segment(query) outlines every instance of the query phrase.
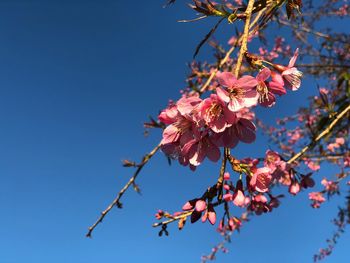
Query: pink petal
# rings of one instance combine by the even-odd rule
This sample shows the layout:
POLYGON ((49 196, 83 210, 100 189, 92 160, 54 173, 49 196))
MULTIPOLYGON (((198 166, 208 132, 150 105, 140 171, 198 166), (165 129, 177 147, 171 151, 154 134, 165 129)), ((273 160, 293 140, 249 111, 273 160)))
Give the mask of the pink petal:
POLYGON ((217 72, 216 75, 216 77, 220 85, 225 87, 229 87, 233 86, 236 82, 237 80, 235 76, 230 72, 217 72))
POLYGON ((236 126, 237 136, 238 137, 240 141, 247 143, 252 143, 254 140, 255 142, 256 136, 255 131, 251 129, 243 124, 242 124, 241 120, 240 120, 238 125, 236 126))
POLYGON ((221 88, 217 88, 216 91, 218 98, 222 101, 228 103, 230 100, 229 93, 225 90, 224 90, 221 88))
POLYGON ((232 132, 234 128, 233 127, 228 129, 224 132, 222 139, 223 139, 223 141, 224 147, 233 148, 238 144, 239 140, 237 136, 236 137, 236 133, 232 132))
POLYGON ((247 90, 251 89, 257 86, 258 85, 258 81, 254 77, 247 75, 246 75, 237 80, 237 84, 241 87, 247 90))
POLYGON ((219 133, 224 131, 226 127, 226 120, 224 115, 220 115, 215 122, 212 123, 211 128, 214 132, 219 133))
POLYGON ((266 67, 264 68, 258 73, 257 78, 256 76, 257 81, 264 81, 270 77, 271 73, 270 69, 266 67))
POLYGON ((276 94, 282 96, 280 95, 284 95, 286 94, 286 90, 280 83, 275 81, 270 81, 268 85, 269 85, 268 88, 272 93, 276 94))
POLYGON ((206 156, 207 154, 208 159, 214 162, 217 162, 220 158, 221 153, 219 148, 215 145, 212 143, 207 149, 206 156))
POLYGON ((299 54, 299 49, 297 48, 293 56, 290 60, 288 66, 289 68, 294 66, 297 58, 299 54))
POLYGON ((268 99, 264 98, 264 101, 260 103, 261 106, 268 107, 272 107, 276 102, 275 96, 270 92, 268 92, 267 97, 268 95, 268 99))
POLYGON ((175 142, 179 139, 180 135, 178 128, 177 129, 174 125, 170 125, 164 130, 163 134, 163 138, 161 142, 161 144, 166 144, 175 142))
POLYGON ((165 144, 161 146, 161 148, 162 152, 163 152, 167 155, 172 155, 177 153, 178 149, 178 148, 177 144, 171 143, 167 144, 165 144))
POLYGON ((237 118, 237 117, 236 113, 233 112, 228 109, 229 108, 224 107, 223 110, 224 115, 227 123, 230 124, 232 124, 236 122, 237 118))
POLYGON ((281 74, 274 72, 276 71, 271 71, 271 73, 272 81, 277 83, 281 85, 279 86, 284 86, 284 81, 281 75, 281 74))
POLYGON ((240 100, 242 101, 241 104, 245 107, 250 107, 254 106, 258 104, 259 93, 255 90, 251 90, 245 93, 245 97, 242 99, 240 100))
POLYGON ((256 130, 256 128, 255 124, 251 121, 247 119, 243 118, 240 118, 239 122, 250 129, 254 131, 256 130))
POLYGON ((191 113, 195 107, 196 106, 202 101, 200 98, 195 96, 190 96, 192 97, 184 97, 182 98, 176 103, 178 111, 184 116, 185 115, 187 115, 191 113))
POLYGON ((241 104, 236 98, 232 98, 229 103, 228 105, 228 109, 232 111, 233 112, 237 112, 241 110, 241 109, 245 107, 242 105, 241 104))

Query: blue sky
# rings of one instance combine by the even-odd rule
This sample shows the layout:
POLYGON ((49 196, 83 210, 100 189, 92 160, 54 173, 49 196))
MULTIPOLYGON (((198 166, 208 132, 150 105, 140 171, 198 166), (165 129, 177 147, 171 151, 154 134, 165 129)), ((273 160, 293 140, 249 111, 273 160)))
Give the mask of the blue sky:
MULTIPOLYGON (((0 176, 1 180, 0 189, 0 263, 35 262, 75 262, 199 262, 200 256, 209 251, 221 238, 209 224, 187 225, 180 233, 175 226, 170 226, 170 237, 160 239, 152 226, 155 211, 160 208, 175 211, 187 200, 197 196, 217 178, 217 166, 207 162, 194 173, 175 163, 169 168, 163 155, 159 153, 143 171, 138 182, 141 186, 142 197, 131 191, 123 199, 124 209, 112 211, 95 231, 92 239, 85 238, 86 230, 128 179, 132 171, 121 167, 120 162, 123 158, 138 159, 158 142, 161 135, 159 131, 152 132, 150 136, 144 139, 142 125, 149 115, 156 116, 159 110, 165 107, 169 98, 178 99, 178 90, 184 87, 183 79, 187 70, 186 63, 191 60, 194 48, 214 21, 185 24, 175 23, 179 19, 194 17, 182 0, 172 8, 162 9, 163 1, 0 1, 0 176)), ((311 262, 313 254, 333 231, 330 221, 336 212, 337 198, 319 210, 311 210, 305 192, 297 197, 284 199, 281 207, 271 214, 255 218, 243 228, 241 234, 233 236, 233 243, 228 246, 230 253, 226 255, 218 254, 218 262, 311 262)), ((271 121, 279 116, 293 113, 307 96, 316 92, 315 83, 309 79, 299 92, 291 94, 271 111, 259 109, 257 114, 271 121)), ((343 235, 333 255, 324 262, 346 262, 350 235, 343 235)), ((262 155, 267 147, 261 137, 256 145, 241 145, 235 150, 239 156, 262 155)), ((222 39, 229 39, 229 27, 224 27, 219 32, 226 34, 222 39)), ((211 58, 208 49, 204 49, 199 58, 211 58)), ((320 172, 315 178, 323 178, 320 172)))

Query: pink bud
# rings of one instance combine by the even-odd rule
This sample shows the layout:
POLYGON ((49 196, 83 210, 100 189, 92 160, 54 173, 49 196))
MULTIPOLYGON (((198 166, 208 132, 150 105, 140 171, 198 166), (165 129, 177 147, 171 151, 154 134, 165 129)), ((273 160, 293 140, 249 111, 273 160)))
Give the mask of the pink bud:
POLYGON ((227 192, 228 191, 230 190, 230 186, 226 184, 225 183, 224 188, 227 192))
POLYGON ((295 182, 291 184, 289 188, 289 192, 294 195, 295 195, 300 192, 300 184, 297 182, 295 182))
POLYGON ((244 204, 246 206, 251 202, 250 197, 245 197, 244 204))
POLYGON ((182 210, 186 211, 189 210, 193 209, 193 207, 190 202, 186 202, 184 206, 183 205, 182 210))
POLYGON ((229 193, 227 195, 226 193, 223 197, 223 198, 226 202, 231 201, 232 201, 232 199, 233 195, 229 193))
POLYGON ((235 229, 236 227, 236 226, 233 219, 231 217, 229 220, 229 226, 231 231, 235 229))
POLYGON ((208 216, 208 212, 206 211, 203 215, 201 219, 201 220, 203 223, 207 220, 208 216))
POLYGON ((242 191, 240 190, 238 190, 234 197, 233 202, 236 206, 243 207, 245 202, 245 197, 242 191))
POLYGON ((205 201, 203 200, 198 200, 196 203, 195 207, 196 211, 201 212, 205 210, 207 206, 205 201))
POLYGON ((339 145, 343 145, 345 143, 345 139, 340 137, 341 138, 336 138, 335 142, 339 145))
POLYGON ((216 215, 215 211, 209 211, 208 214, 208 221, 213 225, 215 224, 216 220, 216 215))
POLYGON ((230 180, 230 174, 227 172, 225 172, 224 175, 224 180, 230 180))
POLYGON ((259 194, 260 195, 256 195, 254 198, 254 200, 258 202, 267 203, 267 199, 265 195, 259 194))
POLYGON ((223 220, 220 220, 219 225, 217 231, 219 231, 219 232, 223 231, 224 225, 224 224, 223 220))

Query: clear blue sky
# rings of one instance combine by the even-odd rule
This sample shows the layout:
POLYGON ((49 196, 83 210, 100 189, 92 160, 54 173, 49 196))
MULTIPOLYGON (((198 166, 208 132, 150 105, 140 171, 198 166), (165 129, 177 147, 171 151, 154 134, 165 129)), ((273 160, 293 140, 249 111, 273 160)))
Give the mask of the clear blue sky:
MULTIPOLYGON (((200 195, 203 189, 214 182, 217 176, 217 168, 208 162, 194 173, 176 164, 169 168, 163 155, 159 153, 141 175, 139 181, 143 195, 129 191, 123 200, 125 209, 114 209, 95 231, 92 239, 85 238, 87 227, 93 222, 131 175, 131 171, 121 167, 120 162, 123 158, 137 159, 159 141, 160 131, 153 132, 149 138, 143 138, 142 124, 150 113, 154 116, 165 106, 169 98, 178 99, 178 89, 185 87, 183 80, 187 69, 185 63, 190 61, 194 48, 213 21, 179 25, 175 20, 193 17, 193 13, 181 1, 171 9, 162 9, 163 1, 91 1, 29 1, 0 1, 0 3, 0 228, 0 263, 32 263, 149 262, 199 262, 200 256, 210 251, 211 247, 222 239, 209 224, 187 225, 180 233, 174 225, 169 228, 171 236, 159 239, 157 230, 152 228, 155 211, 160 208, 176 211, 186 200, 200 195)), ((281 207, 272 214, 254 218, 252 222, 244 226, 240 235, 234 234, 229 255, 218 254, 218 262, 309 263, 315 251, 325 244, 325 239, 334 231, 330 221, 336 212, 336 199, 319 210, 310 209, 305 192, 299 196, 284 199, 281 207)), ((270 120, 291 113, 307 96, 316 92, 314 82, 309 80, 300 91, 282 99, 273 111, 258 110, 258 114, 270 120)), ((335 250, 335 254, 324 262, 348 263, 349 235, 344 235, 335 250)), ((236 148, 237 156, 262 155, 267 147, 260 138, 256 145, 236 148)), ((199 58, 211 57, 206 49, 199 58)), ((316 174, 316 178, 321 179, 323 174, 316 174)), ((221 32, 229 33, 226 26, 221 32)))

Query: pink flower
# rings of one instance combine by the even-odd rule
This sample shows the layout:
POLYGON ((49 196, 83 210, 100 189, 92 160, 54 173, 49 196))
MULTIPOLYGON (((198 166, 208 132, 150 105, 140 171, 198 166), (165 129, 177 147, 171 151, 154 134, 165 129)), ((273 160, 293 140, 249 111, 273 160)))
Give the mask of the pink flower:
POLYGON ((263 105, 264 106, 272 106, 275 100, 273 94, 269 94, 269 91, 266 82, 266 80, 270 77, 271 73, 270 69, 269 69, 265 67, 265 68, 260 71, 256 77, 256 79, 258 83, 256 89, 259 95, 259 99, 258 100, 259 104, 263 105))
POLYGON ((254 123, 247 119, 243 118, 238 118, 236 122, 236 123, 229 127, 223 132, 215 136, 215 140, 217 145, 219 146, 232 148, 236 146, 237 145, 239 141, 241 141, 245 143, 251 143, 255 141, 256 137, 255 133, 256 129, 254 123))
POLYGON ((234 196, 233 199, 234 206, 235 205, 239 207, 243 207, 245 204, 245 197, 242 191, 241 190, 237 190, 237 191, 234 196))
POLYGON ((163 145, 171 143, 174 143, 180 140, 183 135, 185 137, 181 139, 183 140, 185 138, 191 138, 192 130, 193 126, 195 125, 194 122, 178 114, 177 119, 174 123, 169 125, 164 129, 163 133, 163 137, 161 143, 163 145))
POLYGON ((177 101, 176 105, 178 110, 181 115, 186 117, 192 114, 194 110, 202 100, 196 95, 194 96, 183 96, 181 99, 177 101))
POLYGON ((320 192, 313 192, 309 193, 309 199, 313 201, 314 202, 310 205, 314 208, 319 208, 322 203, 325 202, 325 198, 324 198, 322 193, 320 192))
POLYGON ((318 171, 320 169, 320 165, 316 163, 311 161, 312 160, 305 160, 305 164, 312 170, 314 171, 318 171))
POLYGON ((165 109, 159 114, 158 119, 165 124, 171 124, 175 122, 178 117, 179 113, 176 105, 170 105, 169 107, 165 109))
POLYGON ((246 75, 241 78, 237 80, 233 74, 229 72, 219 72, 215 75, 220 85, 226 89, 220 87, 215 90, 219 98, 224 102, 228 103, 228 107, 232 112, 236 112, 240 110, 245 107, 250 107, 256 105, 258 100, 258 94, 255 88, 258 84, 256 79, 254 77, 246 75))
POLYGON ((335 143, 339 145, 339 146, 344 145, 345 141, 345 139, 341 137, 337 138, 336 137, 335 143))
POLYGON ((253 211, 258 215, 261 215, 262 213, 266 213, 271 211, 271 209, 269 205, 267 203, 267 199, 264 195, 260 194, 253 197, 249 206, 248 205, 248 210, 253 211))
POLYGON ((266 153, 265 159, 264 161, 264 165, 270 169, 272 173, 273 172, 274 172, 281 163, 282 162, 281 159, 280 155, 278 153, 271 150, 267 150, 266 153))
POLYGON ((331 143, 327 145, 327 149, 332 152, 335 152, 335 149, 339 147, 338 144, 334 143, 331 143))
POLYGON ((325 178, 323 178, 321 182, 321 183, 325 188, 325 190, 331 193, 335 193, 336 192, 339 190, 338 184, 337 183, 333 181, 329 181, 325 178))
POLYGON ((281 72, 283 78, 286 82, 287 83, 287 87, 291 88, 294 91, 300 89, 301 81, 300 79, 302 76, 304 74, 295 67, 294 66, 299 53, 299 49, 296 49, 296 50, 292 58, 291 58, 287 67, 280 65, 274 65, 275 69, 281 72))
POLYGON ((220 150, 218 146, 213 142, 213 138, 211 138, 207 132, 205 132, 199 136, 195 136, 196 138, 190 140, 182 147, 181 154, 186 163, 188 161, 191 165, 196 166, 200 165, 206 157, 213 162, 217 162, 220 158, 220 150))
POLYGON ((286 93, 286 89, 285 91, 283 77, 279 74, 273 71, 271 71, 271 76, 272 80, 269 83, 269 87, 268 87, 270 91, 274 94, 281 95, 279 96, 287 94, 286 93))
POLYGON ((236 120, 236 114, 229 110, 228 109, 223 101, 220 100, 216 94, 211 94, 210 97, 202 101, 198 108, 198 114, 199 118, 205 121, 206 125, 214 131, 214 132, 219 133, 223 131, 228 127, 232 125, 236 120))
POLYGON ((335 149, 340 147, 345 144, 345 139, 341 137, 339 137, 335 139, 335 143, 330 143, 327 147, 328 150, 332 152, 335 152, 335 149))
POLYGON ((249 183, 252 188, 256 191, 263 193, 267 192, 271 183, 272 178, 271 174, 271 170, 267 167, 261 167, 263 168, 258 168, 253 174, 253 175, 249 183))

